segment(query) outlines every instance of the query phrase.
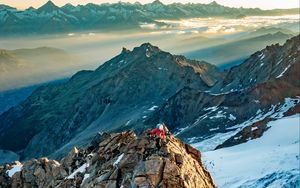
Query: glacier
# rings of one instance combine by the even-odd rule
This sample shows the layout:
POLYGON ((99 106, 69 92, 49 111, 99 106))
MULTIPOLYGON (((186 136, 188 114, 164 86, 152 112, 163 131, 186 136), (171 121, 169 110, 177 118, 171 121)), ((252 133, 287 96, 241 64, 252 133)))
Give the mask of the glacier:
POLYGON ((272 121, 268 123, 269 130, 265 132, 261 138, 251 140, 243 144, 238 145, 213 151, 203 152, 203 159, 206 166, 209 171, 213 176, 217 185, 222 188, 241 187, 265 188, 266 187, 280 188, 285 187, 299 187, 300 183, 299 177, 300 173, 299 166, 299 148, 300 114, 295 115, 272 121))

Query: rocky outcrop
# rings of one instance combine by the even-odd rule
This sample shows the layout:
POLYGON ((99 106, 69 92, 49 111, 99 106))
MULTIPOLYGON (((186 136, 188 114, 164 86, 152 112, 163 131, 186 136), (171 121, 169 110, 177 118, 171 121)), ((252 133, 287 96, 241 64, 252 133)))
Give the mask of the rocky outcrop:
POLYGON ((211 176, 202 164, 200 152, 189 145, 184 143, 172 135, 167 135, 166 141, 157 138, 153 138, 148 135, 147 131, 138 137, 132 131, 128 131, 117 134, 99 134, 89 146, 84 149, 73 148, 69 154, 59 162, 45 158, 29 160, 23 164, 19 172, 9 173, 9 170, 14 168, 15 164, 5 166, 0 168, 0 173, 1 185, 5 187, 21 188, 22 187, 61 187, 63 188, 76 187, 118 188, 116 187, 129 188, 133 187, 140 188, 149 188, 153 187, 170 188, 214 188, 215 186, 211 176))

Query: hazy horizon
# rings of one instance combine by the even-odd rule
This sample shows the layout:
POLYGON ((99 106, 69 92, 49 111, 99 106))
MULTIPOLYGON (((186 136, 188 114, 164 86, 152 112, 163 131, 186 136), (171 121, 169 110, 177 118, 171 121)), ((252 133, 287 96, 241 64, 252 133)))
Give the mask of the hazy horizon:
MULTIPOLYGON (((273 9, 280 9, 299 8, 299 4, 298 0, 291 0, 287 3, 286 1, 279 0, 275 0, 270 3, 270 1, 266 0, 249 0, 245 1, 231 0, 232 1, 226 0, 214 0, 218 3, 225 6, 233 7, 240 8, 238 7, 250 8, 273 9)), ((74 5, 84 5, 88 3, 93 3, 97 4, 106 3, 128 2, 132 3, 139 2, 143 4, 150 3, 154 1, 155 0, 139 0, 141 1, 133 0, 121 0, 123 1, 117 0, 52 0, 52 2, 59 6, 62 6, 68 3, 70 3, 74 5)), ((19 9, 25 9, 31 6, 37 8, 41 6, 47 2, 49 0, 42 0, 38 1, 32 0, 25 1, 21 0, 0 0, 0 4, 4 4, 15 7, 19 9)), ((161 2, 165 4, 178 3, 200 3, 207 4, 213 2, 213 0, 180 0, 182 1, 176 0, 160 0, 161 2)))

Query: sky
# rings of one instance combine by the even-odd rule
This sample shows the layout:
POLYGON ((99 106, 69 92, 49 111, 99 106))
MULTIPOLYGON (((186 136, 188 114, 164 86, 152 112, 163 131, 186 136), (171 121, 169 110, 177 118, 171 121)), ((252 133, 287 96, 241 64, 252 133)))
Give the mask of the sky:
MULTIPOLYGON (((232 7, 236 7, 255 8, 267 9, 284 8, 295 8, 299 7, 299 0, 216 0, 217 3, 224 5, 232 7)), ((32 6, 36 8, 39 7, 48 1, 49 0, 0 0, 0 4, 4 4, 19 8, 20 9, 24 9, 29 7, 32 6)), ((80 4, 95 3, 95 4, 108 3, 106 2, 113 3, 121 1, 119 0, 52 0, 56 5, 61 6, 67 3, 70 3, 74 5, 80 4)), ((195 3, 209 3, 213 1, 211 0, 162 0, 160 1, 166 4, 167 4, 175 2, 188 3, 188 2, 195 3)), ((139 0, 139 2, 144 4, 152 2, 154 0, 139 0)), ((137 1, 138 0, 122 0, 122 2, 129 2, 133 3, 137 1)))

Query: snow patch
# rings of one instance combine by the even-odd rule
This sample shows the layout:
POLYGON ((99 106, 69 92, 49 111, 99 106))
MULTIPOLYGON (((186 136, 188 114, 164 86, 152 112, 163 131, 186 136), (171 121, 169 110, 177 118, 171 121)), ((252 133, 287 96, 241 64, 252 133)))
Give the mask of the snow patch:
POLYGON ((278 119, 284 117, 284 115, 282 115, 290 109, 294 107, 298 104, 300 103, 300 96, 299 96, 295 98, 285 98, 285 103, 281 106, 280 107, 277 111, 277 113, 272 115, 271 117, 274 118, 278 119))
POLYGON ((158 67, 159 70, 167 71, 169 69, 166 68, 158 67))
POLYGON ((258 127, 251 127, 251 131, 254 131, 258 129, 258 127))
POLYGON ((236 117, 231 114, 229 115, 229 119, 233 121, 237 119, 236 117))
POLYGON ((219 108, 216 106, 211 107, 202 109, 205 111, 210 111, 208 110, 212 111, 212 112, 217 110, 219 108))
POLYGON ((115 166, 116 167, 120 162, 124 156, 124 152, 123 154, 121 154, 113 164, 113 166, 115 166))
POLYGON ((72 174, 65 178, 68 179, 74 179, 76 175, 76 174, 80 172, 80 173, 84 173, 86 171, 86 167, 87 169, 89 165, 86 163, 84 164, 73 172, 72 174))
POLYGON ((20 172, 22 170, 22 166, 24 165, 13 165, 12 169, 6 171, 6 172, 10 178, 11 177, 17 172, 20 172))
POLYGON ((149 111, 153 111, 157 108, 159 107, 155 105, 148 109, 149 111))
POLYGON ((283 60, 284 59, 280 59, 277 63, 276 65, 280 64, 283 60))
POLYGON ((148 57, 151 57, 151 53, 150 55, 149 50, 147 47, 146 51, 146 55, 145 53, 146 57, 150 58, 148 57))
POLYGON ((84 174, 84 179, 82 181, 81 186, 83 186, 83 185, 87 178, 88 179, 90 176, 90 174, 84 174))
POLYGON ((183 128, 179 128, 178 130, 179 131, 173 134, 176 136, 180 134, 190 127, 191 126, 187 126, 183 128))
POLYGON ((282 73, 279 73, 281 74, 276 77, 277 78, 278 78, 282 77, 287 70, 291 67, 291 64, 289 65, 284 69, 282 73))
POLYGON ((272 105, 270 109, 268 111, 264 113, 259 109, 254 117, 249 118, 248 120, 244 122, 227 128, 228 132, 224 133, 218 133, 202 141, 195 143, 192 144, 193 146, 203 152, 204 151, 208 151, 213 150, 219 145, 223 143, 227 140, 235 135, 244 128, 249 126, 268 117, 270 117, 274 119, 277 119, 282 118, 284 113, 295 106, 300 103, 300 96, 299 96, 295 98, 286 98, 284 104, 280 105, 272 105))
POLYGON ((263 53, 262 53, 258 56, 260 60, 263 60, 265 58, 265 54, 263 53))
POLYGON ((224 113, 221 109, 221 111, 217 111, 219 112, 214 116, 208 117, 211 119, 222 118, 226 118, 225 111, 224 113))
MULTIPOLYGON (((205 152, 203 154, 204 162, 212 175, 217 185, 222 188, 241 187, 248 187, 247 185, 251 180, 251 187, 265 187, 261 182, 264 177, 269 177, 270 174, 289 174, 289 172, 295 172, 294 175, 298 178, 300 173, 298 168, 299 162, 299 134, 300 128, 299 122, 300 114, 267 123, 270 128, 261 138, 251 140, 246 143, 213 151, 205 152)), ((282 187, 279 182, 289 182, 291 178, 289 175, 284 176, 276 176, 272 187, 282 187)))
POLYGON ((126 125, 126 126, 130 124, 131 120, 128 120, 125 125, 126 125))

